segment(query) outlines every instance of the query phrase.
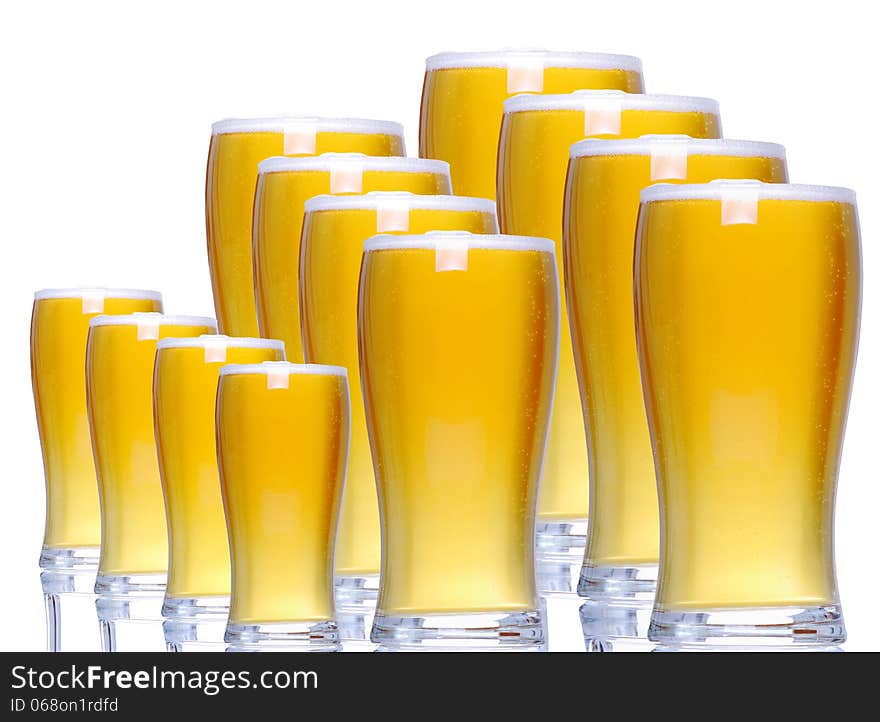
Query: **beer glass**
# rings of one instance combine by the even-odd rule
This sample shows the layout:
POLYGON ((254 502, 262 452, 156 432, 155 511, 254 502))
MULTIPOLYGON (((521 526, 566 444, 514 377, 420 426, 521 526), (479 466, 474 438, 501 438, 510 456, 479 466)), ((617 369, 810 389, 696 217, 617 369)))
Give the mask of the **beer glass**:
POLYGON ((357 154, 326 154, 313 158, 271 158, 260 163, 254 207, 253 256, 257 310, 261 336, 284 340, 289 360, 296 362, 303 361, 298 292, 300 243, 305 200, 320 194, 359 194, 373 190, 402 190, 422 194, 448 194, 452 192, 448 166, 445 162, 411 158, 372 158, 357 154))
POLYGON ((230 581, 229 548, 218 473, 215 426, 216 398, 220 367, 225 364, 244 364, 284 360, 284 348, 280 341, 255 338, 232 338, 220 335, 204 335, 199 337, 167 338, 157 344, 153 396, 156 441, 169 534, 168 579, 162 611, 166 643, 170 651, 221 651, 229 606, 230 581))
POLYGON ((155 441, 152 396, 154 360, 158 340, 167 337, 192 336, 216 332, 215 320, 201 317, 167 316, 157 313, 137 313, 126 315, 101 315, 91 319, 85 366, 88 414, 100 499, 102 536, 99 565, 95 587, 104 651, 159 651, 165 648, 160 621, 168 561, 167 526, 155 441))
POLYGON ((31 325, 31 374, 38 429, 41 443, 46 490, 46 515, 43 545, 39 561, 47 620, 47 647, 49 651, 93 651, 99 648, 93 595, 101 538, 100 511, 95 470, 89 433, 84 371, 89 320, 99 314, 162 310, 161 294, 153 291, 98 288, 43 289, 35 294, 31 325))
POLYGON ((346 489, 343 498, 335 558, 337 617, 343 639, 366 639, 369 635, 370 618, 375 607, 380 561, 380 530, 377 496, 358 371, 357 320, 358 283, 364 241, 376 233, 421 233, 432 230, 465 230, 477 233, 498 233, 494 202, 487 199, 455 196, 418 195, 402 192, 371 192, 364 195, 318 196, 306 202, 300 258, 300 302, 304 355, 307 362, 345 365, 349 371, 349 380, 355 401, 352 407, 352 433, 346 489))
POLYGON ((461 194, 495 199, 498 140, 504 99, 520 93, 566 93, 585 88, 614 89, 635 93, 643 92, 641 60, 631 56, 581 52, 557 52, 542 50, 503 50, 484 52, 444 53, 427 58, 422 96, 420 126, 419 156, 449 161, 456 191, 461 194))
POLYGON ((786 182, 785 150, 780 146, 767 143, 657 135, 628 140, 584 140, 572 146, 564 210, 564 263, 566 296, 589 453, 590 522, 578 593, 594 603, 584 607, 584 632, 588 646, 619 649, 648 647, 646 636, 656 585, 659 550, 659 519, 656 481, 636 350, 632 293, 634 235, 641 190, 656 181, 703 182, 718 178, 752 178, 772 182, 786 182), (623 609, 632 609, 630 634, 625 634, 623 609))
POLYGON ((534 513, 554 389, 558 349, 558 284, 553 242, 545 239, 441 231, 419 235, 375 236, 365 244, 360 286, 358 326, 361 376, 368 429, 378 483, 382 529, 382 563, 379 598, 371 638, 378 644, 515 648, 542 645, 544 634, 534 575, 534 513))
POLYGON ((217 400, 217 450, 231 554, 232 589, 229 619, 225 636, 233 651, 267 651, 286 649, 304 651, 336 651, 339 636, 334 618, 333 581, 333 553, 339 507, 346 471, 349 434, 349 398, 346 368, 265 361, 259 364, 225 366, 221 369, 217 400))
MULTIPOLYGON (((588 136, 607 139, 636 137, 649 133, 679 133, 697 137, 717 137, 721 134, 717 102, 703 98, 582 91, 564 95, 522 95, 506 101, 499 148, 498 212, 501 232, 552 238, 556 242, 560 277, 562 273, 562 221, 566 172, 571 144, 588 136)), ((570 333, 566 327, 560 337, 560 366, 545 468, 539 502, 539 522, 537 539, 539 588, 546 592, 575 592, 584 551, 588 511, 588 456, 570 333)), ((563 319, 567 314, 563 297, 563 319)))
POLYGON ((208 256, 217 316, 222 333, 239 336, 257 336, 258 330, 254 298, 251 253, 252 214, 258 163, 271 156, 309 156, 329 152, 348 151, 380 156, 404 155, 403 127, 394 122, 345 118, 276 117, 272 118, 228 119, 213 123, 208 159, 205 197, 208 256))
POLYGON ((664 645, 745 645, 832 646, 845 641, 845 630, 837 591, 833 554, 834 496, 857 344, 861 284, 859 231, 854 193, 847 189, 726 180, 696 185, 655 185, 643 191, 635 251, 635 310, 639 359, 660 495, 661 536, 659 582, 648 638, 664 645))

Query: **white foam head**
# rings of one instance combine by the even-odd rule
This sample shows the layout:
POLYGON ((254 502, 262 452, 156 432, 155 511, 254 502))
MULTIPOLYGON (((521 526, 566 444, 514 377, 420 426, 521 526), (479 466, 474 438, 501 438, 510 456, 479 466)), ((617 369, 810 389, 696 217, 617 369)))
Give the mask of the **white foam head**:
POLYGON ((92 298, 145 300, 162 301, 162 296, 160 292, 149 290, 125 289, 98 287, 82 287, 78 288, 59 288, 43 289, 35 292, 34 299, 38 301, 45 299, 75 299, 92 298))
POLYGON ((261 348, 272 349, 283 352, 285 347, 283 341, 271 339, 248 337, 232 337, 221 334, 205 334, 195 337, 178 337, 162 339, 157 343, 157 350, 169 348, 199 348, 203 349, 220 348, 261 348))
POLYGON ((332 210, 376 210, 391 205, 408 209, 419 209, 484 212, 495 215, 495 202, 488 199, 462 196, 444 195, 421 195, 403 191, 374 191, 361 195, 318 195, 305 202, 305 213, 332 210))
POLYGON ((137 313, 118 315, 100 315, 90 320, 90 326, 94 327, 103 326, 140 326, 147 323, 156 326, 205 326, 216 330, 216 320, 209 317, 178 315, 167 315, 160 313, 152 312, 148 313, 137 313))
POLYGON ((522 94, 511 97, 504 101, 504 114, 533 111, 562 110, 589 110, 596 107, 603 108, 611 105, 622 110, 638 110, 678 112, 695 112, 719 116, 719 106, 717 101, 708 98, 687 96, 651 94, 634 94, 616 90, 579 90, 571 93, 554 95, 522 94))
POLYGON ((798 184, 765 183, 757 180, 721 179, 701 184, 675 184, 661 183, 650 186, 641 191, 641 203, 648 203, 662 201, 695 200, 715 200, 724 201, 732 197, 742 197, 747 196, 755 201, 764 200, 782 200, 824 202, 833 202, 856 205, 856 195, 853 190, 840 187, 798 184))
POLYGON ((392 235, 382 234, 371 237, 364 244, 364 253, 384 250, 407 249, 421 249, 436 250, 446 245, 454 245, 469 249, 511 250, 516 251, 537 251, 555 254, 555 242, 546 238, 498 234, 476 234, 465 231, 431 231, 423 234, 401 235, 392 235))
POLYGON ((563 67, 620 70, 642 74, 642 61, 635 56, 590 52, 580 52, 552 51, 540 49, 502 49, 495 51, 454 52, 445 52, 431 56, 426 59, 426 71, 455 68, 494 67, 503 68, 524 64, 542 65, 546 67, 563 67))
POLYGON ((378 171, 416 173, 432 173, 449 178, 449 165, 446 161, 408 157, 380 156, 369 156, 359 153, 325 153, 317 156, 297 157, 274 156, 261 161, 258 166, 258 173, 263 174, 281 172, 319 171, 328 172, 354 166, 366 171, 378 171))
POLYGON ((774 158, 782 160, 786 158, 785 148, 781 145, 773 143, 753 141, 724 139, 699 139, 684 135, 646 135, 632 139, 586 139, 571 145, 570 158, 603 156, 650 155, 667 150, 686 155, 701 155, 774 158))
POLYGON ((306 130, 323 133, 341 133, 376 134, 395 136, 403 138, 404 130, 400 123, 390 121, 352 118, 330 118, 310 116, 278 116, 274 117, 244 118, 229 118, 212 123, 212 135, 233 133, 274 132, 280 133, 299 132, 306 130))
POLYGON ((271 376, 284 374, 291 375, 326 375, 348 377, 348 369, 341 366, 314 364, 299 364, 283 361, 269 361, 256 364, 230 364, 221 368, 220 376, 237 375, 264 375, 271 376))

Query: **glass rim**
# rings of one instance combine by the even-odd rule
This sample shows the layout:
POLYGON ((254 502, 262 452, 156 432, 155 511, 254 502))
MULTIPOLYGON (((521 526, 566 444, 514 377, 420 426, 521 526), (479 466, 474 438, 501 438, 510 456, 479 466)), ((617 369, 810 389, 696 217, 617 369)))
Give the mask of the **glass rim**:
POLYGON ((629 139, 610 139, 606 140, 591 138, 576 142, 570 148, 570 158, 574 159, 584 157, 628 155, 649 155, 661 148, 666 147, 685 150, 688 155, 725 155, 747 157, 765 157, 786 160, 786 151, 783 145, 771 142, 717 138, 695 138, 687 135, 669 134, 651 134, 629 139))
POLYGON ((490 199, 474 197, 439 194, 420 195, 407 191, 372 191, 365 194, 353 195, 341 195, 323 194, 313 197, 306 201, 304 208, 306 213, 331 210, 377 210, 382 207, 383 201, 398 202, 410 209, 446 210, 466 212, 484 212, 496 215, 496 203, 490 199))
POLYGON ((640 197, 643 204, 664 201, 693 200, 724 200, 729 197, 737 198, 746 195, 755 200, 783 200, 817 202, 835 202, 856 205, 856 191, 845 187, 802 184, 776 183, 766 183, 758 180, 740 179, 718 179, 707 183, 695 184, 679 184, 659 183, 651 185, 641 191, 640 197))
POLYGON ((220 367, 220 376, 239 375, 266 375, 274 373, 287 371, 289 375, 316 375, 348 377, 348 368, 341 366, 318 364, 297 363, 286 361, 265 361, 260 363, 250 364, 228 364, 220 367))
POLYGON ((467 241, 468 249, 524 251, 534 251, 550 253, 555 256, 556 245, 553 240, 546 238, 505 234, 477 234, 466 231, 431 231, 421 234, 377 234, 364 241, 364 253, 386 250, 421 249, 436 250, 438 242, 449 241, 467 241))
POLYGON ((211 127, 212 135, 255 132, 278 132, 282 133, 307 128, 314 128, 316 132, 346 132, 366 134, 382 134, 403 137, 404 129, 402 124, 395 121, 340 117, 297 116, 280 115, 248 118, 227 118, 214 122, 211 127))
POLYGON ((258 165, 258 175, 281 172, 316 171, 332 171, 335 166, 355 162, 364 170, 400 172, 431 172, 448 178, 450 174, 450 167, 448 162, 442 160, 400 156, 370 156, 360 153, 325 153, 320 155, 295 157, 281 156, 272 156, 261 161, 258 165))
POLYGON ((491 67, 506 68, 513 60, 541 60, 544 67, 562 67, 587 68, 601 70, 621 70, 642 73, 642 60, 632 55, 582 51, 558 51, 525 48, 523 49, 506 49, 483 51, 443 52, 429 56, 425 62, 427 72, 443 69, 482 67, 491 67))
POLYGON ((206 326, 216 329, 217 325, 216 319, 210 317, 167 314, 156 312, 134 312, 136 313, 115 315, 111 314, 102 314, 90 319, 90 327, 109 326, 138 326, 139 322, 148 321, 156 322, 160 326, 172 325, 181 326, 206 326))
POLYGON ((47 288, 38 290, 34 294, 34 301, 49 299, 80 299, 91 296, 115 299, 149 300, 162 301, 161 292, 151 290, 120 288, 96 287, 71 287, 69 288, 47 288))
POLYGON ((635 110, 681 112, 699 112, 720 116, 720 109, 718 101, 707 97, 663 94, 645 94, 627 93, 617 90, 579 90, 566 94, 541 94, 521 93, 504 100, 504 115, 522 112, 556 110, 587 110, 592 103, 600 105, 612 102, 623 110, 635 110))
POLYGON ((207 349, 220 347, 227 348, 268 348, 285 351, 285 344, 281 340, 252 337, 239 337, 222 334, 202 334, 195 337, 176 337, 161 339, 157 345, 157 351, 169 348, 194 348, 207 349))

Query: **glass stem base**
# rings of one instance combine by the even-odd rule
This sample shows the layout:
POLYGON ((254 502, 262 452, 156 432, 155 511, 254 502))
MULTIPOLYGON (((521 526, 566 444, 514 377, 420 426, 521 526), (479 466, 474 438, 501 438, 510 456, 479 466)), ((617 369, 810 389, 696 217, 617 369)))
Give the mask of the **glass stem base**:
POLYGON ((620 600, 627 602, 636 601, 652 605, 655 597, 658 575, 658 563, 623 565, 619 566, 594 564, 587 559, 580 570, 580 576, 577 588, 578 595, 593 601, 606 601, 610 603, 620 600))
POLYGON ((335 652, 340 650, 338 629, 335 620, 325 621, 279 622, 246 624, 228 623, 225 630, 225 640, 228 644, 227 651, 232 652, 335 652))
POLYGON ((100 651, 100 630, 95 614, 95 601, 94 588, 99 556, 99 547, 73 547, 65 548, 45 547, 41 552, 40 565, 43 570, 40 575, 46 619, 46 647, 48 652, 73 651, 100 651))
POLYGON ((544 596, 551 594, 575 594, 586 545, 587 519, 573 519, 556 521, 538 521, 536 525, 535 544, 535 561, 537 590, 544 596))
POLYGON ((646 601, 632 600, 619 600, 610 603, 603 601, 587 601, 580 607, 579 611, 586 652, 651 652, 655 645, 647 639, 652 610, 652 604, 646 601))
POLYGON ((224 651, 226 647, 224 637, 229 611, 229 595, 212 595, 199 597, 165 597, 161 612, 164 618, 163 629, 168 652, 201 652, 224 651))
POLYGON ((847 638, 840 604, 819 605, 821 606, 753 607, 731 609, 677 610, 654 609, 648 633, 648 638, 664 647, 698 647, 707 645, 715 647, 777 647, 791 650, 810 647, 833 647, 843 643, 847 638))
POLYGON ((379 586, 379 574, 358 576, 337 576, 335 580, 334 593, 337 624, 344 651, 372 651, 376 646, 369 640, 377 603, 379 586))
POLYGON ((163 627, 162 608, 166 584, 166 574, 105 575, 99 573, 95 582, 96 604, 102 639, 102 650, 106 652, 155 651, 166 651, 163 627))
POLYGON ((384 647, 407 647, 411 646, 430 647, 445 647, 506 650, 511 651, 521 647, 544 647, 545 633, 542 615, 538 609, 518 612, 492 612, 454 613, 406 616, 388 615, 378 611, 374 619, 371 636, 372 641, 384 647))
POLYGON ((658 579, 658 563, 620 565, 603 565, 586 558, 581 569, 577 593, 587 601, 580 607, 579 613, 585 645, 588 652, 648 652, 654 649, 647 636, 658 579))

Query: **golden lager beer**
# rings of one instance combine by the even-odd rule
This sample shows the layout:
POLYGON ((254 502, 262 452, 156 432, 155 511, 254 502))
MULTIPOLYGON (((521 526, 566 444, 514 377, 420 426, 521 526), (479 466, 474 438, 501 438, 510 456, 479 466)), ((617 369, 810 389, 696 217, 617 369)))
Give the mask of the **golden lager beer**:
POLYGON ((254 301, 251 249, 252 215, 258 163, 271 156, 309 156, 329 152, 348 151, 380 156, 404 154, 403 128, 398 123, 344 118, 277 117, 273 118, 227 119, 213 124, 208 159, 206 187, 206 218, 208 254, 217 317, 223 333, 240 336, 258 336, 257 318, 254 301))
POLYGON ((641 60, 630 56, 582 52, 558 52, 538 50, 507 50, 490 52, 444 53, 427 58, 422 97, 419 148, 419 156, 449 161, 456 191, 461 194, 495 199, 498 140, 504 100, 519 93, 566 93, 581 89, 615 89, 635 93, 643 92, 641 60))
POLYGON ((165 617, 190 617, 207 609, 228 607, 230 588, 229 548, 218 474, 215 423, 216 396, 220 369, 223 364, 245 364, 284 360, 284 348, 282 342, 264 339, 206 335, 193 338, 169 338, 158 342, 155 366, 153 396, 156 440, 169 532, 168 582, 163 612, 165 617))
POLYGON ((653 601, 659 555, 659 519, 654 464, 645 413, 635 338, 632 292, 634 236, 641 190, 655 182, 704 182, 718 178, 751 178, 772 182, 786 182, 785 150, 779 145, 744 141, 693 139, 682 136, 655 135, 632 140, 586 140, 572 145, 564 212, 564 256, 565 286, 590 459, 590 521, 579 592, 592 599, 623 598, 653 601))
POLYGON ((305 360, 311 363, 336 364, 348 368, 352 397, 352 436, 347 479, 336 546, 335 567, 337 576, 378 575, 380 562, 380 533, 376 488, 363 408, 358 365, 357 330, 358 284, 364 241, 378 233, 421 233, 433 230, 464 230, 476 233, 498 233, 494 203, 488 200, 455 196, 434 196, 395 192, 373 192, 357 196, 318 196, 306 202, 300 262, 300 302, 305 360))
POLYGON ((837 644, 846 639, 832 560, 834 496, 857 344, 861 283, 859 231, 854 193, 846 189, 739 181, 720 181, 699 185, 657 185, 643 191, 636 245, 635 296, 639 359, 660 491, 661 539, 659 583, 649 638, 664 643, 754 643, 837 644))
POLYGON ((504 232, 539 232, 561 243, 563 202, 569 151, 572 144, 586 138, 634 138, 647 134, 682 134, 697 138, 717 138, 722 135, 718 103, 710 99, 681 96, 628 94, 619 92, 586 90, 562 95, 522 95, 505 101, 499 146, 498 175, 498 204, 500 225, 504 232))
POLYGON ((168 563, 167 527, 154 433, 152 381, 157 341, 167 337, 194 336, 216 332, 215 320, 201 317, 167 316, 156 313, 136 313, 131 315, 99 316, 91 320, 85 363, 89 419, 101 504, 102 544, 96 591, 112 593, 135 590, 141 578, 150 584, 150 591, 164 591, 164 578, 168 563))
POLYGON ((300 241, 305 202, 311 197, 322 194, 359 194, 373 190, 401 190, 421 194, 448 194, 452 192, 448 166, 445 162, 410 158, 379 158, 350 154, 326 154, 313 158, 270 158, 260 163, 254 207, 253 246, 254 278, 260 333, 264 337, 284 340, 288 358, 296 363, 302 361, 299 302, 298 298, 300 241))
MULTIPOLYGON (((717 137, 721 134, 717 102, 700 98, 582 91, 566 95, 520 96, 506 101, 499 148, 498 204, 500 228, 506 233, 549 237, 557 243, 557 258, 562 276, 562 223, 565 182, 570 145, 584 138, 629 138, 651 133, 679 133, 697 137, 717 137)), ((586 442, 570 333, 566 328, 560 338, 560 362, 556 397, 539 504, 539 554, 559 560, 558 580, 540 573, 542 588, 572 590, 577 581, 582 559, 586 516, 588 512, 588 463, 586 442)), ((567 316, 563 301, 563 319, 567 316)))
POLYGON ((541 645, 543 633, 534 576, 534 515, 556 372, 559 324, 557 271, 552 240, 443 231, 411 236, 377 236, 367 241, 361 275, 358 324, 361 373, 368 428, 378 482, 382 528, 382 568, 379 598, 372 638, 376 642, 482 645, 541 645))
POLYGON ((162 311, 161 294, 151 291, 93 288, 83 289, 48 289, 35 293, 31 327, 31 366, 33 391, 43 456, 46 488, 46 519, 41 566, 53 566, 57 555, 96 557, 101 541, 101 524, 97 484, 89 430, 84 369, 90 320, 100 314, 127 314, 139 311, 162 311))
POLYGON ((48 651, 97 651, 99 640, 94 622, 94 587, 100 549, 101 525, 96 475, 89 431, 84 370, 89 321, 98 314, 162 311, 161 294, 151 291, 97 288, 44 289, 35 294, 31 325, 31 369, 34 399, 43 458, 46 490, 46 522, 40 564, 46 614, 48 651))
POLYGON ((349 399, 346 369, 338 367, 269 362, 252 365, 231 365, 222 367, 217 399, 217 448, 232 562, 232 597, 226 640, 238 645, 279 643, 334 648, 338 638, 334 616, 333 587, 333 553, 339 507, 345 476, 349 434, 349 399))

